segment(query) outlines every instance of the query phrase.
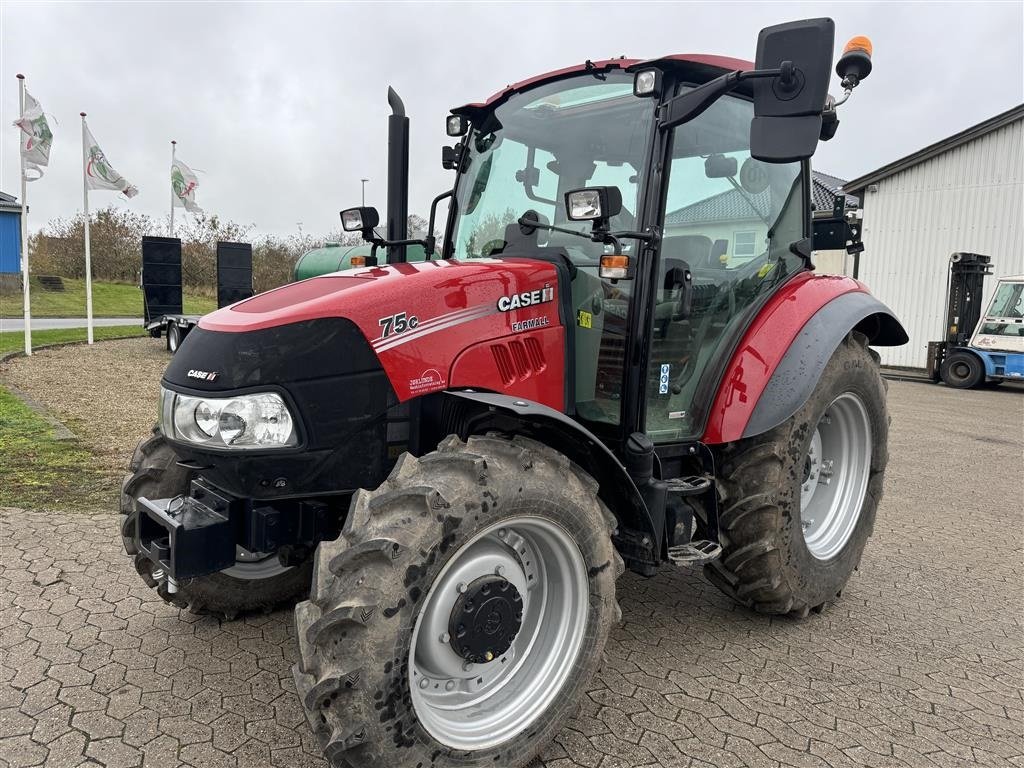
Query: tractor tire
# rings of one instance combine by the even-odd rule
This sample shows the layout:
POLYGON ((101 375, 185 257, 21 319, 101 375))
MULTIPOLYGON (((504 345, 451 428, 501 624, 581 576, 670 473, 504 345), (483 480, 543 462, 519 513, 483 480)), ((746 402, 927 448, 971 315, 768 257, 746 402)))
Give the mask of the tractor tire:
POLYGON ((608 631, 622 617, 615 598, 615 582, 624 567, 610 540, 615 520, 597 497, 597 482, 557 451, 531 440, 490 435, 462 441, 451 435, 435 451, 419 459, 405 453, 380 488, 356 493, 339 539, 322 542, 317 553, 311 598, 295 609, 300 659, 292 674, 307 718, 331 765, 364 768, 526 766, 549 741, 575 707, 600 664, 608 631))
POLYGON ((979 357, 969 352, 953 352, 944 359, 940 368, 940 379, 951 387, 961 389, 968 389, 980 386, 985 381, 985 369, 984 365, 979 357))
POLYGON ((267 611, 281 604, 303 598, 307 595, 312 577, 313 557, 300 565, 287 568, 279 564, 275 555, 254 562, 241 560, 232 568, 205 576, 180 581, 176 593, 168 593, 165 583, 154 577, 154 564, 138 552, 136 544, 137 511, 136 498, 162 499, 188 494, 193 473, 177 463, 177 456, 162 435, 155 429, 154 434, 137 445, 129 466, 130 472, 122 483, 120 527, 123 544, 128 555, 133 557, 135 568, 149 587, 156 588, 159 595, 167 602, 195 613, 210 613, 230 620, 243 613, 255 611, 267 611))
POLYGON ((877 358, 862 335, 851 332, 837 348, 806 403, 788 421, 765 433, 729 444, 719 453, 720 525, 723 550, 719 559, 705 567, 705 574, 716 586, 739 602, 761 613, 805 616, 811 611, 818 612, 840 595, 852 572, 858 567, 881 500, 887 456, 888 417, 886 407, 886 384, 881 376, 877 358))

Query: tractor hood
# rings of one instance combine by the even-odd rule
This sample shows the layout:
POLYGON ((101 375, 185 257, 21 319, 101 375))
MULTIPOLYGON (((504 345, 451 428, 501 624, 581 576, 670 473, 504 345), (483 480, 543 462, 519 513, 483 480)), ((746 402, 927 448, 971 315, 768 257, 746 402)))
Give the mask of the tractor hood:
POLYGON ((525 258, 441 260, 348 270, 284 286, 206 315, 185 340, 165 374, 165 383, 203 391, 219 391, 328 376, 376 367, 383 368, 399 402, 449 386, 452 367, 459 355, 476 343, 533 330, 560 327, 557 268, 549 262, 525 258))

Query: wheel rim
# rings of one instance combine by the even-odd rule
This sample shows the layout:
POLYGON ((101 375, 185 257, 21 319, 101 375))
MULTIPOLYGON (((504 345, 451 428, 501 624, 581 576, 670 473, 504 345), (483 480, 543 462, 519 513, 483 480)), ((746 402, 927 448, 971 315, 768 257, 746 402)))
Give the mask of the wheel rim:
POLYGON ((957 361, 950 367, 955 378, 959 380, 966 380, 971 373, 970 368, 965 362, 957 361))
POLYGON ((169 340, 169 347, 171 352, 175 352, 179 345, 180 337, 180 333, 176 326, 172 326, 168 332, 169 340))
POLYGON ((259 580, 273 577, 290 570, 292 566, 285 566, 281 564, 279 559, 275 553, 250 552, 241 547, 236 545, 236 564, 222 571, 225 575, 244 580, 259 580))
POLYGON ((858 396, 849 392, 841 395, 830 404, 816 426, 805 459, 800 501, 801 525, 808 550, 818 560, 832 559, 843 549, 856 527, 866 495, 871 463, 871 428, 866 407, 858 396))
POLYGON ((540 717, 564 686, 574 666, 584 637, 589 607, 589 585, 586 564, 577 543, 561 526, 542 518, 520 516, 485 528, 453 555, 431 586, 415 625, 409 659, 409 683, 414 709, 423 727, 440 743, 452 749, 477 750, 492 747, 514 737, 540 717), (521 624, 510 646, 487 663, 470 663, 455 650, 450 635, 452 613, 465 591, 479 579, 496 575, 503 577, 521 598, 521 624))

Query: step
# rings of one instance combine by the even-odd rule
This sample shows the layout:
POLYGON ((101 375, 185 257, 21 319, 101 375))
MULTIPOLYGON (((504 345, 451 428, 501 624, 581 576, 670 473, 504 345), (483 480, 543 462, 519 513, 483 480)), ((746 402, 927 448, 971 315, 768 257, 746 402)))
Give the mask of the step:
POLYGON ((677 566, 688 567, 695 567, 702 566, 715 560, 721 555, 722 549, 720 544, 707 540, 696 540, 688 543, 674 546, 668 549, 668 560, 677 566))
POLYGON ((712 482, 711 477, 704 475, 689 476, 673 478, 665 481, 667 486, 668 493, 673 494, 678 494, 684 496, 691 496, 700 495, 706 492, 711 488, 712 482))

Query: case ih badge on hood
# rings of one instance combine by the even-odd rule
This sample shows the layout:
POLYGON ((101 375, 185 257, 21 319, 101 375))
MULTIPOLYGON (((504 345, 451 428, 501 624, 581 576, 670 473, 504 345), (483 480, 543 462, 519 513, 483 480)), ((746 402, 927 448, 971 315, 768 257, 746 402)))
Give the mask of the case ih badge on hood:
POLYGON ((211 382, 216 380, 218 376, 218 372, 213 372, 195 369, 190 369, 187 373, 187 377, 211 382))
POLYGON ((502 312, 506 312, 553 301, 554 297, 554 289, 551 285, 546 285, 541 289, 500 297, 497 302, 497 308, 502 312))

